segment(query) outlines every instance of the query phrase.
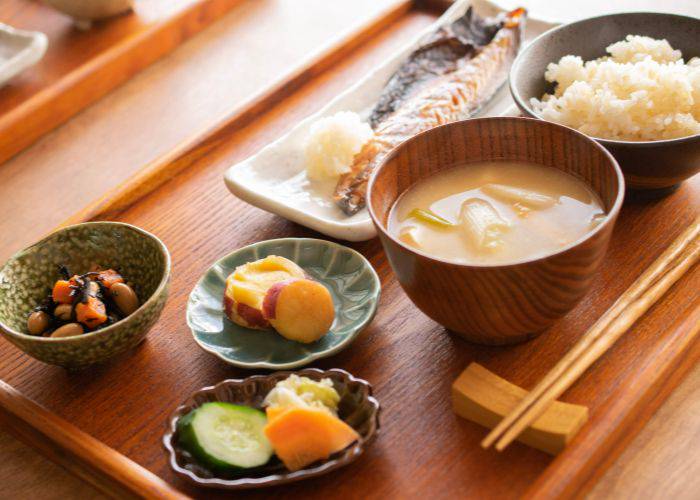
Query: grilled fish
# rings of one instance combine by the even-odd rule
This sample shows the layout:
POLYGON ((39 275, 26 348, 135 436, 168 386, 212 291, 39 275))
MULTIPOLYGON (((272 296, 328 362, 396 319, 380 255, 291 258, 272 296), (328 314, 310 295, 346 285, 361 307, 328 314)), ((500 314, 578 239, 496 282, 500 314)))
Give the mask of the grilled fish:
POLYGON ((375 132, 374 136, 353 159, 351 171, 341 177, 336 187, 334 199, 346 214, 352 215, 364 207, 368 180, 376 165, 396 146, 418 133, 443 124, 467 118, 488 102, 504 82, 509 68, 519 49, 526 10, 520 9, 492 18, 479 18, 470 7, 464 16, 433 34, 425 43, 415 50, 389 80, 370 116, 370 123, 375 132))

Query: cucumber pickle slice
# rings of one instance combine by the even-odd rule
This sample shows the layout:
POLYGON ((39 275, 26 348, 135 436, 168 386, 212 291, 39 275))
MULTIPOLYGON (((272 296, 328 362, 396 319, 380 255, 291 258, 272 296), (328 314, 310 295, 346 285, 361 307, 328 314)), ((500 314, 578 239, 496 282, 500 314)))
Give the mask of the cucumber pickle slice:
POLYGON ((265 465, 273 454, 273 449, 263 432, 267 419, 265 413, 253 408, 222 402, 208 402, 179 419, 178 423, 178 435, 179 443, 205 465, 218 470, 228 470, 245 469, 265 465))

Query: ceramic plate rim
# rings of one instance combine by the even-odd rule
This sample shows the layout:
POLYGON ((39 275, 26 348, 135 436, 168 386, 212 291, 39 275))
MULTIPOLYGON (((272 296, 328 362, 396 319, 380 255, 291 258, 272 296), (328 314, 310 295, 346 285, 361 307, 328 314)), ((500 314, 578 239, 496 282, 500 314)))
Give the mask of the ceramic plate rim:
POLYGON ((26 44, 22 48, 18 50, 0 66, 0 87, 7 82, 42 59, 48 47, 48 38, 43 32, 20 29, 5 23, 0 22, 0 30, 13 38, 25 40, 26 44))

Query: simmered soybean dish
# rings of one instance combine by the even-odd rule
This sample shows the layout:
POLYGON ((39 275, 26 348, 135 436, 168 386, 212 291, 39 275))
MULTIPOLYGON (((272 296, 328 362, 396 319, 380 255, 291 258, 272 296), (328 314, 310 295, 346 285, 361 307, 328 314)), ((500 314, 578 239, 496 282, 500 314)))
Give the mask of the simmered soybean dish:
POLYGON ((48 336, 54 338, 72 337, 107 327, 132 314, 139 306, 139 300, 134 290, 125 281, 121 274, 113 269, 102 269, 96 266, 92 270, 80 275, 72 275, 66 266, 60 266, 58 270, 61 277, 55 283, 43 302, 34 308, 27 318, 27 334, 39 336, 48 336))
POLYGON ((388 222, 388 231, 406 244, 434 256, 458 262, 480 264, 502 264, 554 253, 588 233, 606 217, 601 201, 586 183, 558 169, 527 162, 492 161, 470 163, 437 173, 411 187, 399 197, 391 211, 388 222))

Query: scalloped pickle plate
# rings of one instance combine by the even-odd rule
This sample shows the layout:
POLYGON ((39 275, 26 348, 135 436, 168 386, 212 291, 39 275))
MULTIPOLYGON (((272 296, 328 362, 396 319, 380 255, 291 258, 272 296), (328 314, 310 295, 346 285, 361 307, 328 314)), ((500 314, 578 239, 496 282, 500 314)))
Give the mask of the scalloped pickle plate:
POLYGON ((195 286, 189 297, 186 316, 195 341, 204 350, 237 367, 252 369, 288 369, 307 365, 315 360, 333 355, 348 346, 374 317, 380 294, 379 278, 369 262, 360 253, 341 245, 323 240, 303 238, 284 238, 260 242, 242 248, 222 258, 212 265, 195 286), (224 315, 223 298, 226 279, 238 266, 271 255, 285 257, 297 263, 309 276, 323 284, 331 293, 335 306, 336 317, 330 331, 318 341, 308 344, 287 340, 273 330, 253 330, 236 325, 224 315))
POLYGON ((319 476, 348 465, 360 457, 377 436, 380 428, 380 404, 372 395, 372 386, 366 381, 355 377, 341 369, 322 370, 309 368, 294 372, 277 372, 266 375, 256 375, 241 379, 230 379, 197 391, 171 414, 163 440, 171 468, 182 478, 200 487, 236 490, 281 485, 319 476), (212 401, 222 401, 262 409, 264 399, 279 381, 285 379, 293 373, 316 380, 330 377, 341 398, 338 409, 339 417, 358 432, 360 438, 348 447, 332 455, 328 459, 320 461, 294 472, 287 470, 275 456, 268 464, 257 468, 244 470, 239 474, 225 475, 217 474, 199 464, 193 456, 180 446, 177 426, 178 420, 195 408, 212 401))

